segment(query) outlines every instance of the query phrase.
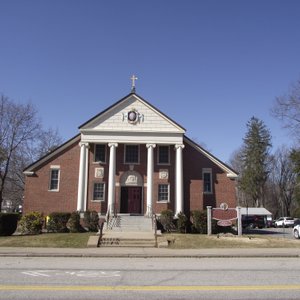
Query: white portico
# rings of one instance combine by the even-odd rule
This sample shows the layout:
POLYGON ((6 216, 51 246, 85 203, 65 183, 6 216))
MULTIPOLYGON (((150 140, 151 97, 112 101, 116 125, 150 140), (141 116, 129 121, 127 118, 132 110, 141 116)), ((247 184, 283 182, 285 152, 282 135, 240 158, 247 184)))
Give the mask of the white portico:
MULTIPOLYGON (((77 209, 80 211, 85 211, 87 206, 89 155, 89 149, 91 145, 100 144, 105 146, 109 155, 106 161, 106 165, 108 173, 108 179, 106 184, 107 194, 107 208, 111 213, 115 209, 115 205, 121 196, 116 196, 116 188, 128 185, 136 186, 136 193, 139 193, 139 187, 146 187, 145 193, 141 192, 141 197, 146 197, 146 204, 140 208, 141 212, 146 215, 151 215, 153 211, 153 204, 155 200, 153 195, 154 165, 154 151, 158 149, 161 145, 168 145, 175 153, 175 213, 183 212, 183 169, 182 150, 184 152, 183 137, 186 130, 169 118, 135 93, 133 88, 131 93, 107 109, 85 123, 79 127, 81 133, 80 152, 80 162, 79 171, 77 209), (143 176, 134 173, 136 168, 134 164, 124 162, 119 159, 121 149, 125 145, 135 145, 140 152, 143 146, 146 150, 147 161, 145 165, 146 171, 143 176), (124 175, 122 179, 118 179, 117 174, 120 167, 128 175, 124 175), (132 181, 124 179, 125 176, 131 176, 132 181), (144 182, 142 177, 146 177, 144 182)), ((136 166, 141 164, 138 160, 136 166)), ((133 83, 137 78, 133 77, 133 83)))

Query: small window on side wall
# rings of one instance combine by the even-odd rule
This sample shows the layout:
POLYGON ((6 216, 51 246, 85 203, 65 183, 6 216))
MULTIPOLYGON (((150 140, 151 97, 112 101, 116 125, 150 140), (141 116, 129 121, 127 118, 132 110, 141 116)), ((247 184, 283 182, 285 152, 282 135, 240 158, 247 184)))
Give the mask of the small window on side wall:
POLYGON ((203 192, 206 193, 212 193, 212 170, 210 169, 203 169, 203 192))
POLYGON ((96 201, 104 201, 104 190, 105 186, 104 183, 94 183, 93 194, 93 200, 96 201))
POLYGON ((158 202, 169 202, 169 184, 159 184, 158 187, 158 202))
POLYGON ((50 176, 49 189, 51 191, 58 191, 59 189, 60 170, 59 168, 51 168, 50 172, 50 176))
POLYGON ((96 162, 100 162, 105 163, 106 161, 106 145, 104 144, 95 144, 94 157, 94 161, 96 162))

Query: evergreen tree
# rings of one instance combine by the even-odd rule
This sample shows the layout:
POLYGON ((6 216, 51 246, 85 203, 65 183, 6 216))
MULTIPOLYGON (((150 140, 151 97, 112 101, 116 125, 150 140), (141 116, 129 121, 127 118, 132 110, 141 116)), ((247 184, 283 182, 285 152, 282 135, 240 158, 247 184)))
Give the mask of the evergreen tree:
POLYGON ((269 171, 268 170, 269 150, 271 146, 271 136, 270 132, 262 121, 254 117, 253 116, 247 124, 247 128, 248 130, 244 139, 243 138, 244 143, 242 151, 242 172, 239 184, 242 191, 246 194, 249 201, 248 205, 256 207, 263 206, 264 202, 263 193, 265 184, 267 180, 269 171))

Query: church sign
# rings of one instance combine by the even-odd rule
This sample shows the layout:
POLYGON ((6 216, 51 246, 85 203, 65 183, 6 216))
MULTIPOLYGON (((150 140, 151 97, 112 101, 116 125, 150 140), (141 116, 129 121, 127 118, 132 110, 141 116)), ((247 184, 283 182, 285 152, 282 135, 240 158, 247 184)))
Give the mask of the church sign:
POLYGON ((220 206, 220 208, 213 208, 212 211, 212 218, 218 221, 217 223, 219 227, 220 226, 225 227, 230 226, 234 223, 232 221, 236 220, 238 217, 236 208, 228 208, 228 207, 227 203, 221 203, 220 206))

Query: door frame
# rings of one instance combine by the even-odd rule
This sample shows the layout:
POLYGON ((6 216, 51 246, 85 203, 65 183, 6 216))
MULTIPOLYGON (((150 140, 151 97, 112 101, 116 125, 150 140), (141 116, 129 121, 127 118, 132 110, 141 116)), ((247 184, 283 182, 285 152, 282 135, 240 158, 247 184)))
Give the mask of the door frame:
MULTIPOLYGON (((118 196, 119 202, 119 212, 123 214, 122 205, 122 188, 131 188, 129 187, 136 188, 140 188, 141 190, 141 211, 139 215, 143 215, 144 213, 144 182, 143 178, 139 172, 133 170, 133 166, 132 169, 130 166, 130 170, 129 170, 122 174, 120 178, 119 189, 119 198, 118 196)), ((131 212, 127 213, 130 214, 130 213, 131 212)))

